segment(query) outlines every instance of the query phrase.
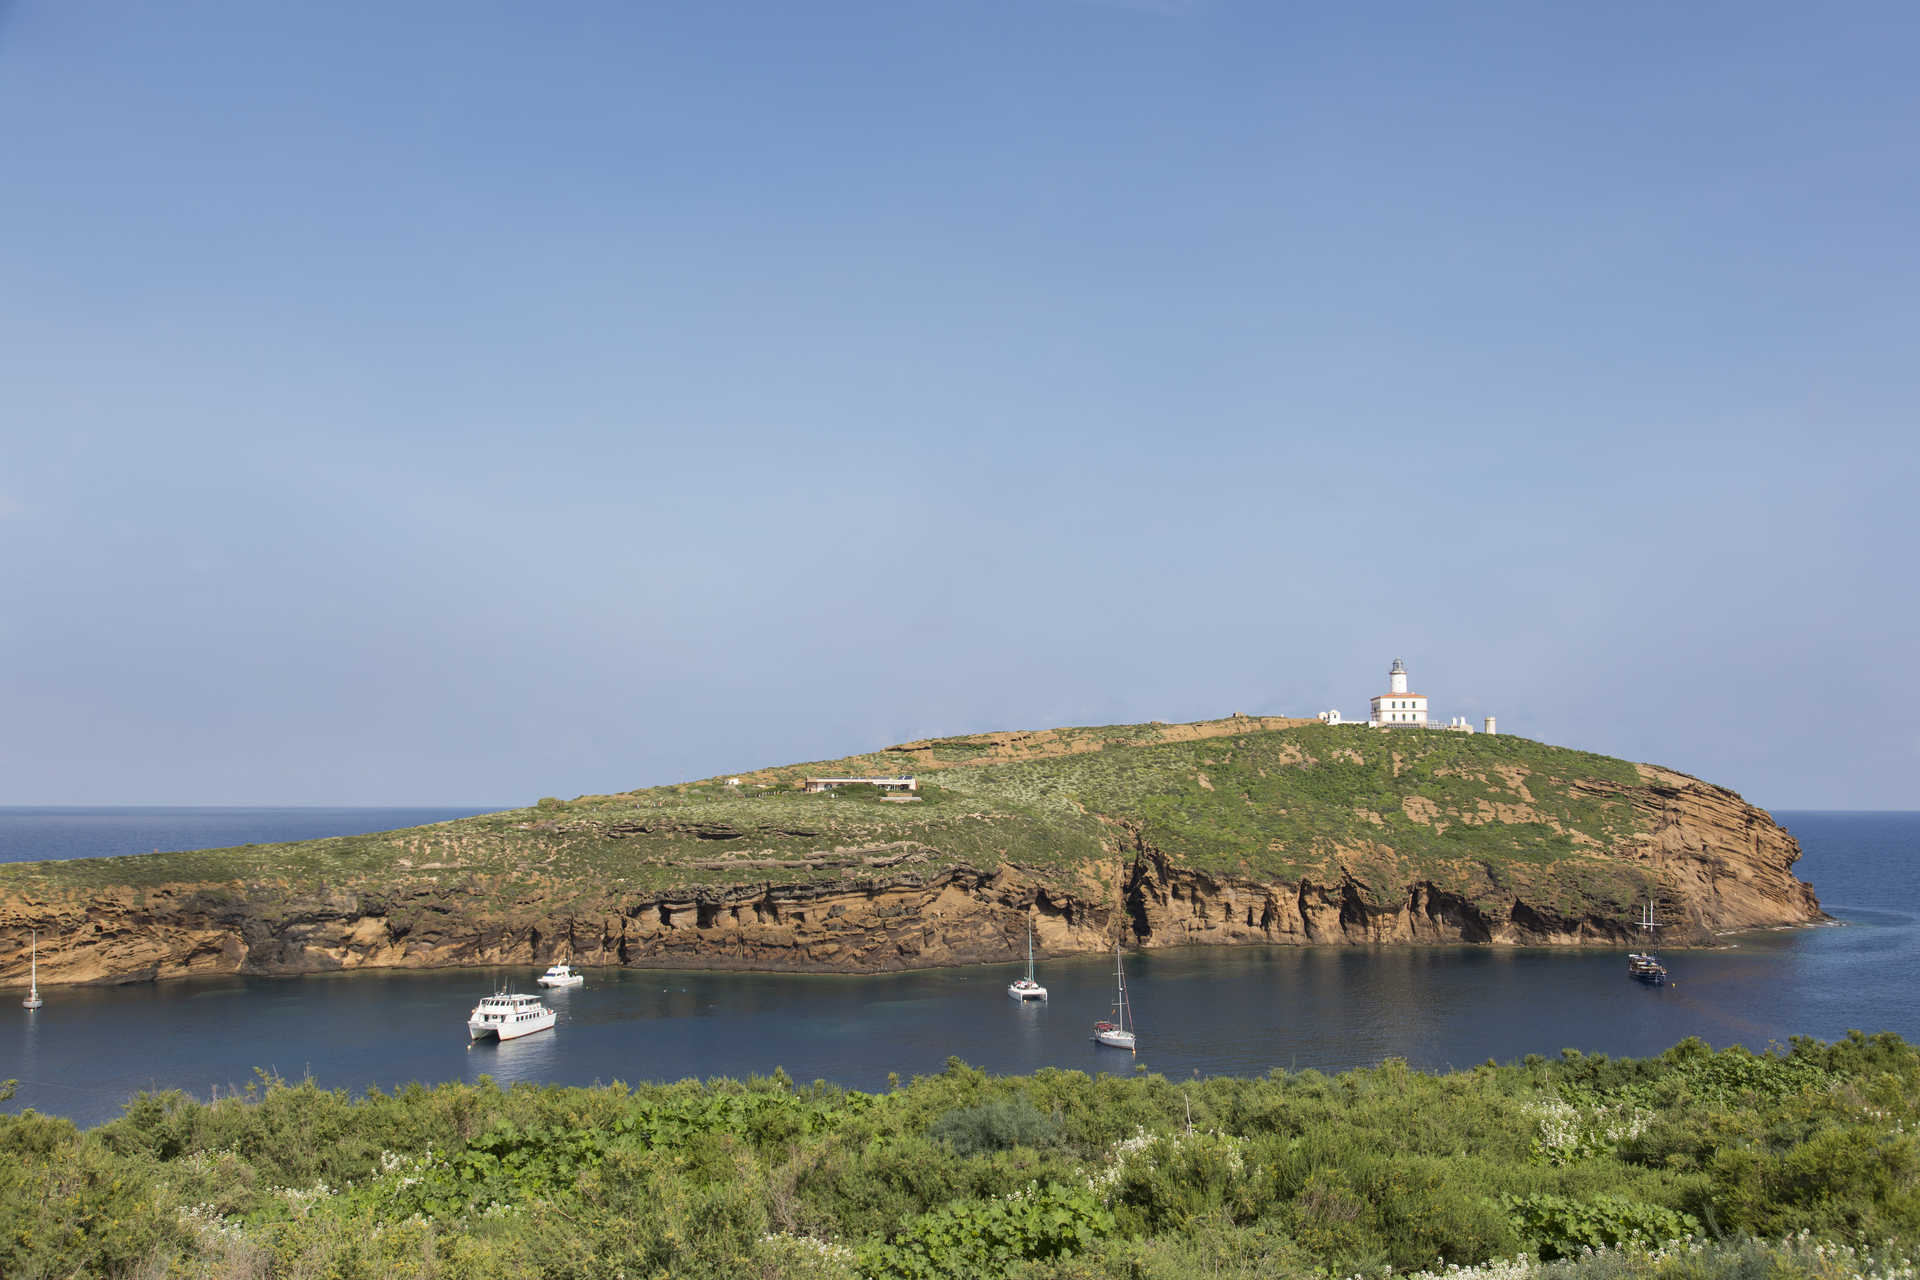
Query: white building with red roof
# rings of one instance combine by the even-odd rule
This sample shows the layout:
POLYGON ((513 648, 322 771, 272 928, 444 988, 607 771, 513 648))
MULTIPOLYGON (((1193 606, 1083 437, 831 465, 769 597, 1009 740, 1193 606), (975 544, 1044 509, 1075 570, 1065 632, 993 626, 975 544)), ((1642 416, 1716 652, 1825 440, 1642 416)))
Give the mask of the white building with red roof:
POLYGON ((1397 657, 1392 664, 1389 675, 1389 691, 1371 698, 1369 727, 1425 727, 1428 722, 1428 701, 1426 696, 1409 692, 1407 673, 1403 661, 1397 657))

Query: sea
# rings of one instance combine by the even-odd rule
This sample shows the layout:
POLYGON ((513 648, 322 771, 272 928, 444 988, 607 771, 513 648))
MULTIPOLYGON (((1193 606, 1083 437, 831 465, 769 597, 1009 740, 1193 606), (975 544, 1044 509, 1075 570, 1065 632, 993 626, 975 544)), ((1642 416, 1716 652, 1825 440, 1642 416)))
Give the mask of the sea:
MULTIPOLYGON (((1140 1044, 1136 1055, 1092 1044, 1091 1022, 1108 1015, 1115 983, 1111 956, 1038 956, 1037 977, 1051 992, 1046 1004, 1016 1004, 1005 990, 1024 965, 962 968, 862 977, 588 969, 586 986, 552 993, 556 1030, 505 1044, 469 1043, 464 1022, 476 999, 505 985, 533 991, 534 967, 314 975, 295 979, 211 978, 117 987, 44 989, 45 1008, 29 1013, 10 991, 0 1009, 0 1079, 18 1082, 6 1110, 36 1109, 91 1126, 114 1118, 137 1091, 178 1089, 201 1099, 243 1090, 268 1075, 354 1091, 451 1080, 587 1084, 786 1074, 868 1090, 943 1068, 951 1056, 998 1073, 1027 1073, 1044 1067, 1189 1078, 1373 1065, 1389 1057, 1440 1070, 1572 1049, 1615 1055, 1653 1055, 1688 1037, 1764 1050, 1800 1035, 1833 1040, 1854 1029, 1920 1039, 1920 812, 1777 812, 1806 854, 1797 869, 1838 924, 1731 936, 1720 949, 1661 952, 1673 982, 1651 989, 1628 979, 1623 949, 1495 949, 1479 947, 1193 948, 1128 953, 1124 965, 1140 1044)), ((480 812, 472 809, 0 809, 0 862, 268 842, 389 829, 480 812)))

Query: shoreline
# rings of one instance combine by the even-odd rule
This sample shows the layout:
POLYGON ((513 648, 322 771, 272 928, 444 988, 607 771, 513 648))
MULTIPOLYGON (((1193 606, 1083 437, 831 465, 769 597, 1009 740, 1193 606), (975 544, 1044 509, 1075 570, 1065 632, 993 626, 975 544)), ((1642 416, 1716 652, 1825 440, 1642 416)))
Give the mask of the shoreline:
MULTIPOLYGON (((1392 939, 1208 942, 1124 947, 1126 955, 1139 957, 1256 950, 1385 953, 1415 952, 1540 953, 1567 955, 1616 949, 1625 952, 1643 944, 1632 938, 1592 938, 1569 941, 1496 941, 1392 939)), ((433 964, 372 964, 320 967, 294 971, 223 969, 73 981, 39 981, 42 991, 105 989, 231 978, 281 982, 363 975, 540 969, 566 958, 557 954, 530 960, 489 959, 433 964)), ((635 972, 697 975, 734 974, 749 976, 859 979, 954 971, 995 969, 1022 964, 1021 958, 971 960, 952 963, 849 968, 825 965, 776 967, 722 963, 688 966, 681 955, 613 964, 569 960, 573 968, 589 973, 635 972)), ((1826 928, 1851 927, 1847 920, 1831 918, 1715 932, 1714 939, 1736 939, 1826 928)), ((1739 941, 1662 944, 1656 949, 1670 953, 1713 953, 1739 949, 1739 941)), ((1081 960, 1108 955, 1104 950, 1078 949, 1037 955, 1036 960, 1081 960)), ((0 991, 25 993, 27 986, 8 983, 0 991)))

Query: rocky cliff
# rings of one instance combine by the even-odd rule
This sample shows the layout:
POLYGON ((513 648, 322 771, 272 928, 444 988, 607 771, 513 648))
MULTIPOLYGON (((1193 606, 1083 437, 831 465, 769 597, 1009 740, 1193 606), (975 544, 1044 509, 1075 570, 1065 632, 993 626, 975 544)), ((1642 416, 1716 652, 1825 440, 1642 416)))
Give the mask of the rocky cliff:
POLYGON ((0 982, 24 985, 29 931, 38 930, 42 984, 141 981, 200 974, 296 974, 338 969, 539 963, 859 972, 1015 960, 1031 920, 1037 945, 1051 954, 1129 945, 1431 943, 1618 944, 1635 938, 1636 906, 1654 900, 1663 946, 1703 943, 1726 931, 1824 920, 1811 888, 1792 875, 1798 844, 1768 816, 1728 791, 1674 772, 1529 743, 1428 731, 1389 733, 1237 718, 1225 722, 999 735, 911 744, 829 766, 846 771, 908 768, 927 781, 917 801, 856 794, 800 796, 792 783, 820 767, 762 771, 738 787, 712 782, 575 801, 380 836, 259 848, 0 868, 0 982))

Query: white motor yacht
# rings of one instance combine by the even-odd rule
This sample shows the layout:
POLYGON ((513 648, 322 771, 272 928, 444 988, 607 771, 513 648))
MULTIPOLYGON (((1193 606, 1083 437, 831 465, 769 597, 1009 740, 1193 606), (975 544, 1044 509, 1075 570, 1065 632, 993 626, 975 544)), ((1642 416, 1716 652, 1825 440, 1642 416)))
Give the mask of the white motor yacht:
POLYGON ((467 1022, 471 1040, 492 1037, 504 1041, 553 1028, 557 1020, 555 1012, 542 1005, 538 996, 502 992, 484 998, 476 1005, 467 1022))
POLYGON ((580 986, 584 981, 584 975, 573 971, 566 962, 553 964, 536 980, 539 985, 552 988, 580 986))
POLYGON ((1037 983, 1034 977, 1034 968, 1031 921, 1029 919, 1027 942, 1027 971, 1025 977, 1016 979, 1008 985, 1008 993, 1011 998, 1022 1002, 1047 1000, 1048 994, 1045 987, 1037 983))

